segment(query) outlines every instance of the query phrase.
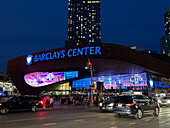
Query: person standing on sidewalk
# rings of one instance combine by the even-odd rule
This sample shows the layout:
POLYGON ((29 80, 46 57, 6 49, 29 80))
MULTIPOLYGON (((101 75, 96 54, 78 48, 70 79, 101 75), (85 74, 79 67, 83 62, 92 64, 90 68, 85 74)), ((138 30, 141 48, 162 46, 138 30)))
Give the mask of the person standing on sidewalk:
POLYGON ((68 106, 70 103, 70 95, 68 95, 67 100, 68 106))
POLYGON ((50 97, 48 95, 44 98, 46 98, 46 108, 49 108, 50 104, 50 97))
POLYGON ((54 102, 53 97, 54 96, 50 97, 49 101, 50 99, 50 107, 53 107, 53 100, 54 102))
POLYGON ((43 108, 46 108, 46 104, 45 106, 46 102, 45 95, 43 98, 43 108))

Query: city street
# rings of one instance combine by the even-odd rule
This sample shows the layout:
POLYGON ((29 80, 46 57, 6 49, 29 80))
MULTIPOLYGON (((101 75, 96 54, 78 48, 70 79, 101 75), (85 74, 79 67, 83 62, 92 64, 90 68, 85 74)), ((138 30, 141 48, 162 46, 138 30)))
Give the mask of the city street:
POLYGON ((159 117, 155 117, 150 113, 145 114, 143 118, 141 120, 137 120, 132 116, 130 116, 116 117, 115 114, 108 112, 104 113, 100 113, 97 108, 91 108, 83 109, 63 110, 47 111, 31 113, 33 112, 17 112, 11 113, 4 115, 0 115, 0 127, 3 128, 55 128, 105 128, 168 128, 170 124, 170 108, 163 107, 165 108, 161 108, 161 111, 159 117))

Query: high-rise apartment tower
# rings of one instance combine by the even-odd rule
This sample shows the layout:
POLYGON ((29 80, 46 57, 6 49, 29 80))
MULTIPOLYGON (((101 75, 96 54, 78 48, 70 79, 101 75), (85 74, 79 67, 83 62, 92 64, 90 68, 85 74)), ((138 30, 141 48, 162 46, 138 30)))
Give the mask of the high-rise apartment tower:
POLYGON ((68 41, 66 41, 65 45, 68 46, 78 45, 96 43, 100 43, 101 41, 101 21, 100 4, 100 0, 69 0, 68 3, 68 41))
POLYGON ((164 15, 164 22, 165 30, 165 34, 160 40, 160 49, 162 54, 166 54, 166 55, 170 56, 170 9, 166 9, 166 13, 164 15))

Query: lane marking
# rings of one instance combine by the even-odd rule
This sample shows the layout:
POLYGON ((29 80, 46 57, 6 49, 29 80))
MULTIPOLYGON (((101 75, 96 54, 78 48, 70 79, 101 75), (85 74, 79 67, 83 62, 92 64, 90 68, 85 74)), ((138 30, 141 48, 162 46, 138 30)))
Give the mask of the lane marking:
POLYGON ((43 125, 47 126, 52 125, 56 125, 56 123, 48 123, 43 125))
POLYGON ((112 128, 117 128, 117 126, 112 126, 114 127, 109 127, 112 128))
POLYGON ((169 123, 169 120, 164 120, 166 121, 159 121, 160 124, 164 124, 169 123))
POLYGON ((133 125, 137 123, 136 122, 133 122, 129 123, 129 125, 133 125))
POLYGON ((151 119, 147 119, 144 121, 148 122, 152 120, 151 119))
POLYGON ((98 118, 106 118, 108 116, 101 116, 98 118))
POLYGON ((8 122, 18 122, 22 121, 33 120, 37 119, 42 120, 40 119, 45 119, 45 117, 41 117, 37 118, 31 118, 23 119, 13 120, 5 121, 8 122))
POLYGON ((72 121, 79 122, 83 121, 83 119, 76 119, 78 120, 74 120, 72 121))

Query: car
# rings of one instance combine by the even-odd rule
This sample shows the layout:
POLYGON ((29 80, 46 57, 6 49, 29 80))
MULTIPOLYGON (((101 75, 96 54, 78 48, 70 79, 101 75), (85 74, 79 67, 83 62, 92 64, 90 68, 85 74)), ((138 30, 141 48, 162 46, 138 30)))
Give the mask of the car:
POLYGON ((116 113, 116 116, 119 117, 122 115, 134 115, 136 119, 140 119, 142 118, 144 113, 149 111, 153 111, 153 115, 156 116, 160 115, 159 114, 160 109, 159 105, 156 101, 151 98, 146 97, 148 96, 142 95, 120 95, 119 97, 118 95, 116 102, 115 100, 114 109, 114 113, 116 113))
POLYGON ((166 107, 170 106, 170 96, 166 96, 158 100, 158 102, 161 108, 163 106, 168 106, 166 107))
POLYGON ((32 110, 30 111, 34 112, 38 110, 38 108, 42 108, 43 106, 43 100, 40 99, 42 98, 35 96, 14 96, 8 99, 8 100, 4 102, 0 102, 0 112, 1 114, 5 114, 11 111, 27 110, 32 110))
POLYGON ((116 100, 117 96, 112 96, 106 99, 106 100, 99 104, 99 108, 101 112, 106 111, 108 111, 113 112, 113 108, 115 100, 116 100))

